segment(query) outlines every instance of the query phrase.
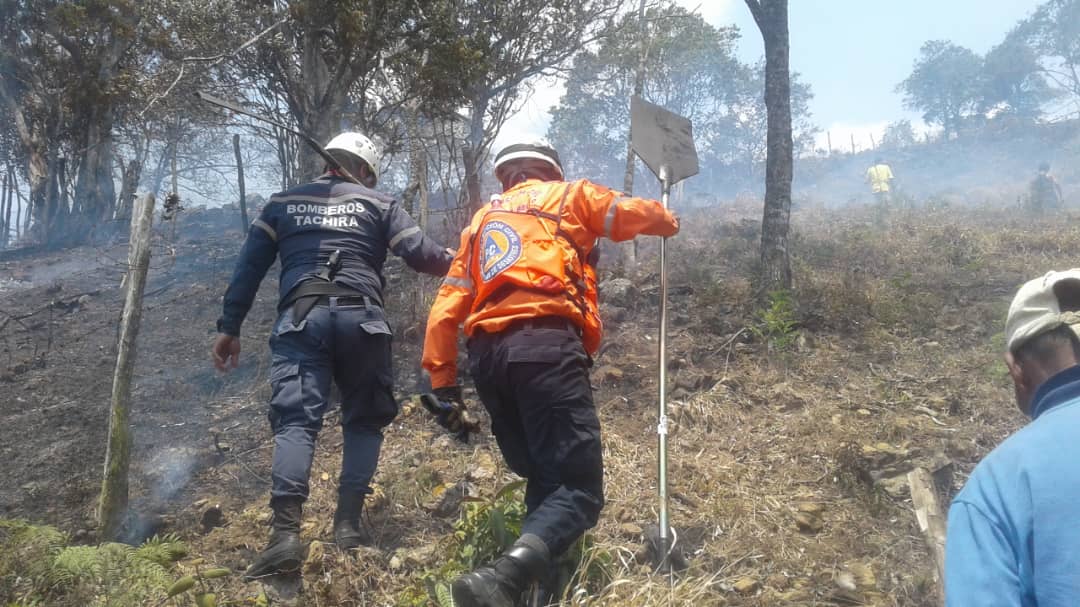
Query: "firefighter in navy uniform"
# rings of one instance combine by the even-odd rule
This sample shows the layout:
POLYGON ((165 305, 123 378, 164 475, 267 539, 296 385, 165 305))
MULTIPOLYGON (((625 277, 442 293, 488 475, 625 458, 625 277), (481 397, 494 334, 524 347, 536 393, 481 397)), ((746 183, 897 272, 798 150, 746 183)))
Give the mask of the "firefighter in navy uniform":
POLYGON ((598 237, 624 241, 641 234, 671 236, 678 232, 678 220, 657 201, 630 197, 584 180, 565 182, 558 154, 548 143, 540 141, 509 145, 495 159, 495 173, 504 190, 478 211, 462 234, 460 247, 429 314, 423 357, 437 399, 461 405, 461 391, 457 383, 457 333, 462 324, 468 339, 469 366, 479 397, 490 414, 493 432, 509 468, 527 480, 525 499, 527 511, 520 538, 496 561, 454 580, 451 591, 458 607, 511 607, 534 580, 544 582, 553 560, 596 523, 603 504, 603 471, 599 424, 587 370, 602 338, 593 255, 598 237))
POLYGON ((453 253, 428 238, 393 198, 374 190, 378 175, 378 153, 372 141, 358 133, 343 133, 330 141, 325 150, 364 185, 347 180, 341 172, 329 167, 317 180, 274 195, 250 228, 226 294, 211 357, 221 371, 236 367, 240 350, 240 326, 253 302, 259 284, 277 256, 281 261, 279 314, 269 342, 272 351, 270 421, 274 436, 271 500, 273 515, 270 543, 245 573, 248 579, 298 569, 303 549, 299 537, 302 504, 308 496, 308 483, 316 438, 328 405, 332 380, 341 392, 341 421, 344 439, 338 500, 333 529, 336 544, 346 551, 371 542, 360 522, 361 509, 375 471, 383 437, 382 431, 396 416, 399 408, 392 392, 391 332, 384 315, 382 270, 388 249, 417 271, 440 276, 446 275, 453 253))

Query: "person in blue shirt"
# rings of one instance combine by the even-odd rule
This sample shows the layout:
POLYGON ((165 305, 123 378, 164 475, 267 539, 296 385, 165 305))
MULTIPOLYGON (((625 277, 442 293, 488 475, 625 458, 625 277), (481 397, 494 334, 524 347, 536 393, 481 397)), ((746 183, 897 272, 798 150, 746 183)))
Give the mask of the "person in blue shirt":
POLYGON ((262 280, 277 257, 281 260, 278 318, 270 336, 272 392, 269 417, 274 437, 271 500, 273 515, 270 542, 244 575, 248 579, 298 569, 303 550, 299 537, 302 504, 306 500, 316 438, 328 406, 332 380, 340 388, 343 447, 338 499, 332 532, 339 548, 350 550, 371 542, 360 522, 361 509, 376 467, 383 437, 382 430, 398 415, 398 405, 394 397, 391 357, 391 331, 383 310, 383 267, 389 249, 417 271, 444 277, 454 254, 427 237, 392 197, 375 190, 379 166, 377 149, 369 139, 360 133, 342 133, 327 143, 326 150, 358 183, 351 181, 344 172, 328 167, 322 177, 273 196, 252 224, 224 298, 222 314, 211 353, 214 364, 221 372, 236 367, 240 351, 240 328, 262 280))
POLYGON ((1016 404, 1033 421, 1003 442, 978 464, 960 493, 954 499, 948 515, 945 573, 946 604, 950 607, 973 606, 981 607, 1012 606, 1062 607, 1080 605, 1080 421, 1080 341, 1076 332, 1080 325, 1080 268, 1061 272, 1051 272, 1022 286, 1012 302, 1006 321, 1006 364, 1014 385, 1016 404))

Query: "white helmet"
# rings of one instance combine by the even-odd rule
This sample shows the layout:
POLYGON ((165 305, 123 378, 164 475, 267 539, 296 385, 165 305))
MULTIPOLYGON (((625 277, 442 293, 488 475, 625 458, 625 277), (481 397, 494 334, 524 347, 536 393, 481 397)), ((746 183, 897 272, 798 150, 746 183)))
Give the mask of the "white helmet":
POLYGON ((344 132, 331 139, 324 149, 328 151, 334 150, 346 152, 364 161, 369 167, 376 180, 379 178, 380 156, 378 149, 371 139, 358 132, 344 132))
POLYGON ((558 153, 546 139, 536 139, 527 141, 515 143, 506 146, 497 154, 494 164, 495 177, 499 177, 500 168, 510 161, 527 158, 537 159, 546 162, 555 169, 559 177, 563 178, 563 172, 558 153))

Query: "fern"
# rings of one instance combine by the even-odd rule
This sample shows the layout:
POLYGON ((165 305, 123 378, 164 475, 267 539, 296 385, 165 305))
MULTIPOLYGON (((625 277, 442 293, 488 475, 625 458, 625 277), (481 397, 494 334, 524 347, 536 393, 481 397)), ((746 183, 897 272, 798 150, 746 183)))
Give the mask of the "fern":
POLYGON ((456 607, 448 584, 442 583, 436 583, 434 589, 435 599, 439 607, 456 607))
POLYGON ((121 543, 107 543, 97 546, 66 546, 66 535, 51 527, 37 526, 19 521, 0 520, 0 572, 0 581, 6 586, 18 585, 20 601, 7 607, 34 607, 47 604, 77 605, 91 607, 124 607, 157 603, 171 583, 171 567, 188 553, 185 546, 176 535, 156 536, 137 548, 121 543))
POLYGON ((53 527, 32 525, 21 521, 0 519, 0 572, 15 573, 24 577, 39 578, 50 569, 53 557, 64 547, 67 541, 66 535, 53 527))
POLYGON ((168 567, 188 554, 186 547, 175 533, 162 536, 154 536, 148 540, 136 550, 136 557, 153 562, 163 567, 168 567))
POLYGON ((95 584, 102 577, 103 561, 99 548, 90 546, 71 546, 61 550, 54 559, 45 576, 47 582, 52 586, 63 588, 70 588, 82 583, 95 584))

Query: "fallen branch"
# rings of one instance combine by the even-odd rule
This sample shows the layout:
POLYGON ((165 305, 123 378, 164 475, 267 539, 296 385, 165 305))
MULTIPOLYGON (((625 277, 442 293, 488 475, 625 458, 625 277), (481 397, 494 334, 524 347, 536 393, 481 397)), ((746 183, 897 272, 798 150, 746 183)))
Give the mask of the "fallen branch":
MULTIPOLYGON (((909 472, 907 476, 915 514, 921 531, 933 557, 936 565, 935 576, 939 584, 939 593, 943 587, 945 558, 946 521, 939 503, 937 494, 935 490, 932 475, 924 468, 918 467, 909 472)), ((944 604, 943 591, 939 597, 939 603, 944 604)))

